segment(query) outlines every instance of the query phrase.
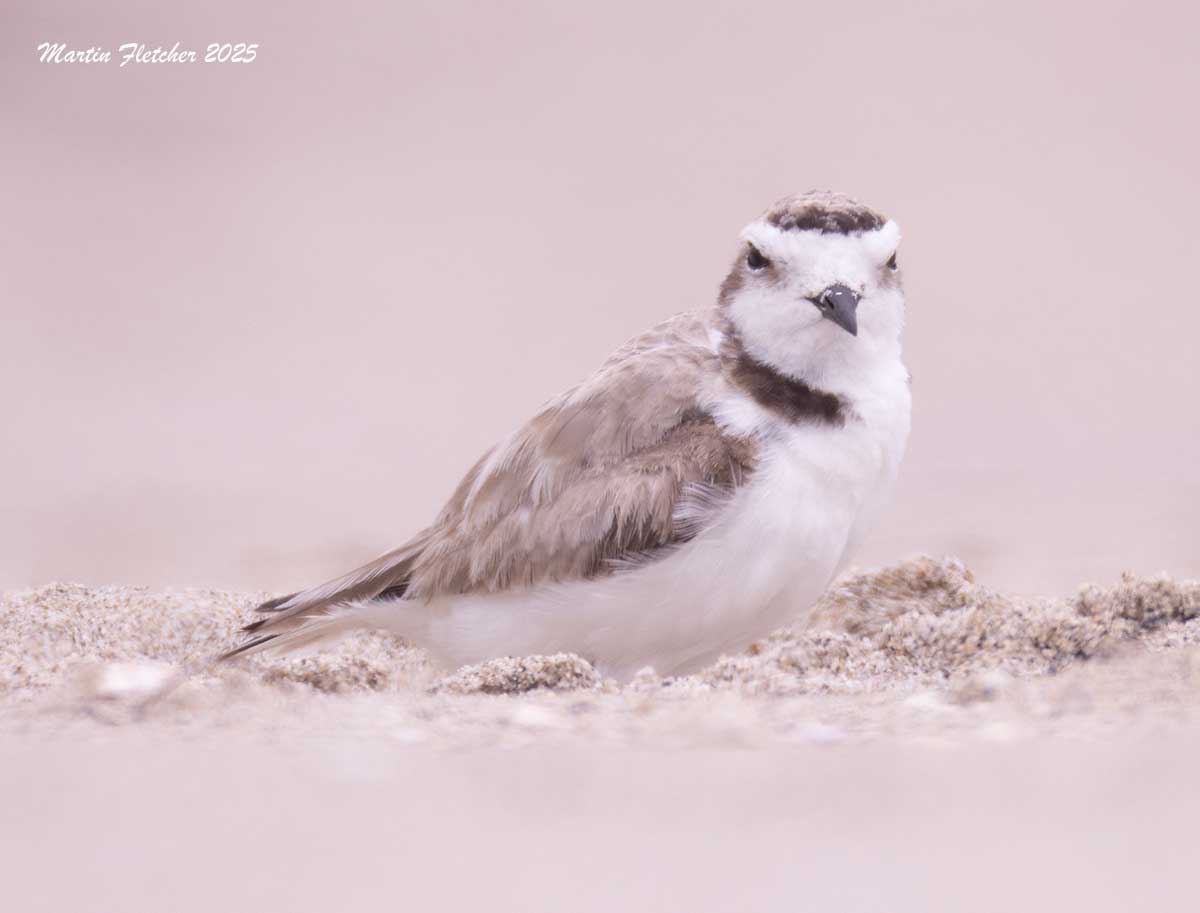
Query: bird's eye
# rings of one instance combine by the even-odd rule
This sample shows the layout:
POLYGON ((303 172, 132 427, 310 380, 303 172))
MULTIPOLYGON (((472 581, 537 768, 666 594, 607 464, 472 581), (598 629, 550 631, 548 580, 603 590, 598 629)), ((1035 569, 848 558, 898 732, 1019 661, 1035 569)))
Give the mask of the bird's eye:
POLYGON ((894 271, 898 268, 897 255, 896 253, 893 253, 887 262, 886 265, 889 269, 894 271))
POLYGON ((758 271, 763 269, 769 265, 769 260, 763 256, 759 250, 754 246, 750 244, 746 257, 746 261, 747 265, 751 270, 758 271))

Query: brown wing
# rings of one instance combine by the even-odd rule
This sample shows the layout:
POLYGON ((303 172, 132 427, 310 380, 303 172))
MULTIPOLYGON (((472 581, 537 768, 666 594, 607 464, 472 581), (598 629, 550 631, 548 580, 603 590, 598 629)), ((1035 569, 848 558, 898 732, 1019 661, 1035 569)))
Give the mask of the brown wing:
POLYGON ((754 446, 749 440, 724 435, 704 409, 703 396, 719 375, 720 363, 709 342, 709 315, 681 315, 652 329, 618 349, 590 379, 547 404, 535 417, 487 454, 469 471, 433 525, 402 547, 336 581, 262 605, 259 610, 277 614, 250 625, 246 630, 273 629, 287 618, 299 622, 338 604, 379 597, 431 598, 443 594, 504 590, 549 581, 581 579, 612 572, 623 559, 655 552, 691 536, 696 523, 680 524, 678 507, 687 496, 699 505, 719 503, 709 495, 740 485, 754 465, 754 446))
POLYGON ((699 411, 688 412, 656 442, 615 459, 581 466, 555 480, 541 499, 534 494, 522 466, 508 482, 488 487, 496 502, 469 501, 436 535, 414 560, 405 591, 409 598, 526 587, 540 582, 584 579, 613 571, 620 559, 647 555, 691 536, 696 524, 680 524, 676 509, 686 494, 711 505, 713 490, 730 490, 743 481, 753 459, 749 443, 723 436, 711 418, 699 411))

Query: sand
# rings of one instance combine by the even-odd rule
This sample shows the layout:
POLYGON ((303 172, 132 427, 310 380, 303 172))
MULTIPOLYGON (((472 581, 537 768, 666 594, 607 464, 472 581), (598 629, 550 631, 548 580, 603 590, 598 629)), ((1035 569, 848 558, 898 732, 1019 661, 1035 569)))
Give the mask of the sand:
POLYGON ((975 722, 1024 730, 1108 727, 1126 722, 1115 709, 1133 687, 1155 688, 1158 699, 1146 702, 1145 714, 1188 713, 1195 693, 1190 671, 1200 659, 1200 583, 1126 576, 1113 586, 1085 585, 1071 599, 1028 599, 999 594, 975 582, 969 570, 955 559, 918 558, 878 572, 846 575, 831 588, 805 626, 785 628, 696 674, 663 679, 647 668, 624 687, 602 678, 578 655, 506 658, 454 671, 435 669, 423 653, 388 635, 363 633, 304 657, 255 656, 235 663, 213 664, 210 659, 240 641, 238 629, 264 595, 202 590, 169 591, 57 584, 5 595, 0 605, 0 705, 8 722, 37 727, 40 721, 135 720, 144 724, 188 727, 257 725, 259 719, 380 712, 406 717, 410 738, 441 747, 487 744, 530 729, 585 743, 598 737, 634 746, 686 731, 696 743, 722 739, 706 731, 709 724, 726 716, 753 743, 766 744, 814 730, 857 741, 885 736, 936 706, 958 708, 933 728, 948 732, 975 722), (1062 716, 1062 702, 1091 709, 1062 716), (512 720, 541 720, 541 725, 511 727, 512 720), (986 713, 969 709, 987 703, 986 713))
POLYGON ((784 629, 694 675, 664 679, 648 669, 621 687, 575 655, 503 659, 459 670, 436 670, 422 653, 387 635, 361 634, 317 655, 213 665, 208 659, 235 643, 248 609, 267 594, 56 584, 5 595, 0 603, 0 758, 10 787, 0 852, 16 863, 10 885, 24 909, 210 909, 236 898, 235 908, 296 910, 378 905, 385 900, 488 909, 787 909, 888 910, 1040 908, 1124 909, 1145 903, 1188 908, 1186 860, 1200 807, 1193 762, 1200 738, 1200 583, 1126 577, 1109 586, 1085 585, 1070 599, 1024 599, 987 589, 958 560, 920 558, 877 572, 848 575, 831 588, 807 626, 784 629), (77 877, 53 878, 65 861, 77 877))

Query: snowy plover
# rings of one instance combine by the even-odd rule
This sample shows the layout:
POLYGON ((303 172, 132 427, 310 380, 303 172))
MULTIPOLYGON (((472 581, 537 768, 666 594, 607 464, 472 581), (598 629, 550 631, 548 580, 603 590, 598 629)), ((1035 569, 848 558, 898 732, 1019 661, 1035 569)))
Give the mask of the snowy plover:
POLYGON ((802 616, 841 568, 888 496, 907 443, 911 403, 908 374, 900 359, 904 300, 896 264, 896 223, 840 194, 816 192, 786 197, 742 231, 740 249, 711 309, 672 318, 621 346, 591 377, 553 400, 484 456, 467 474, 435 522, 396 550, 334 581, 262 604, 246 644, 230 653, 306 647, 361 627, 390 629, 453 666, 500 656, 576 652, 610 675, 624 679, 648 664, 664 675, 688 671, 802 616))

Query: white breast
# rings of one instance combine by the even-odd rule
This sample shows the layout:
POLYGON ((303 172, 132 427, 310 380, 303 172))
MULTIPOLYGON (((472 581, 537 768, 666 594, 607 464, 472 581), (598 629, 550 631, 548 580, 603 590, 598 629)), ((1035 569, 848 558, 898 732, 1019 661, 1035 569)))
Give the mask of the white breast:
POLYGON ((717 415, 732 431, 749 421, 763 438, 759 463, 750 481, 736 492, 714 523, 667 557, 613 576, 511 593, 471 595, 436 600, 425 607, 379 615, 378 621, 427 647, 449 664, 458 665, 504 655, 527 655, 569 651, 585 656, 606 674, 624 679, 646 665, 665 675, 691 670, 726 652, 736 651, 809 609, 845 561, 890 491, 907 436, 909 420, 907 384, 903 380, 876 398, 866 397, 858 406, 859 418, 842 427, 784 424, 741 397, 727 397, 717 415))

